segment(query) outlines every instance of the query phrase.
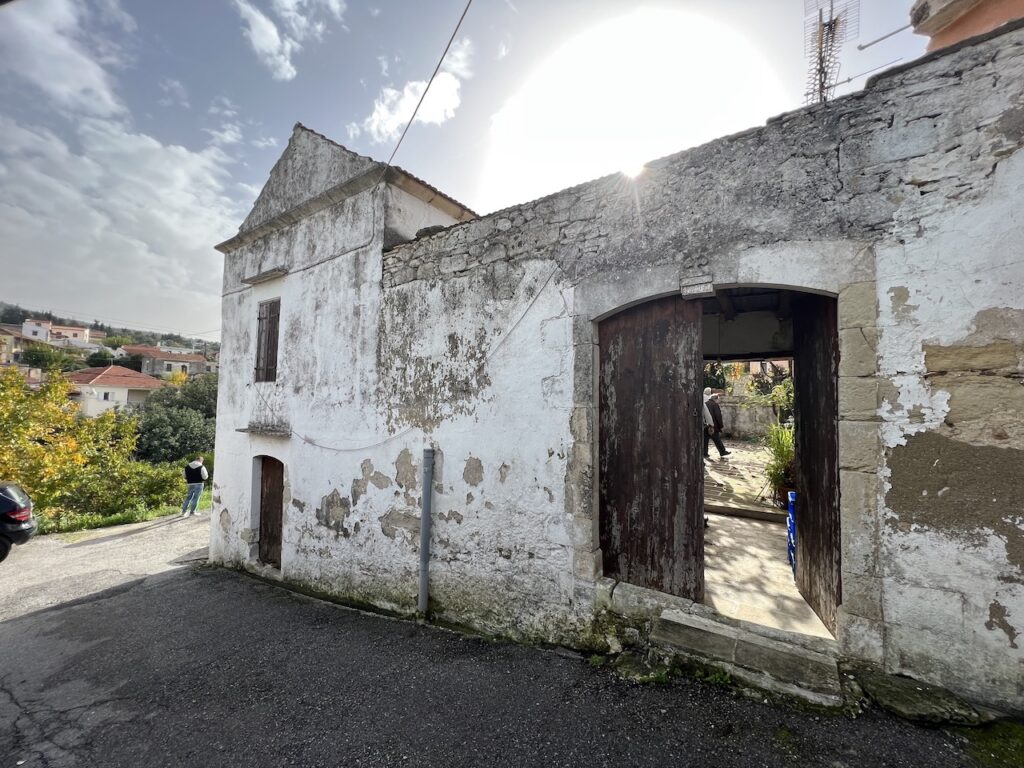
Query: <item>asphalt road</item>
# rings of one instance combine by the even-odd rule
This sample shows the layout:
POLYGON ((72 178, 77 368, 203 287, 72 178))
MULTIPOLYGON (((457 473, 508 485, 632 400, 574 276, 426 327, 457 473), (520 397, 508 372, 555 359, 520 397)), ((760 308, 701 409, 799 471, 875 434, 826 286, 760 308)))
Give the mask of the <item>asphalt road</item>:
POLYGON ((8 766, 477 766, 830 766, 963 766, 971 763, 943 732, 916 727, 873 712, 855 719, 777 708, 707 683, 683 679, 660 685, 631 683, 571 655, 482 640, 345 609, 284 591, 237 573, 202 566, 208 519, 159 521, 97 532, 72 540, 46 536, 16 550, 0 568, 0 768, 8 766))

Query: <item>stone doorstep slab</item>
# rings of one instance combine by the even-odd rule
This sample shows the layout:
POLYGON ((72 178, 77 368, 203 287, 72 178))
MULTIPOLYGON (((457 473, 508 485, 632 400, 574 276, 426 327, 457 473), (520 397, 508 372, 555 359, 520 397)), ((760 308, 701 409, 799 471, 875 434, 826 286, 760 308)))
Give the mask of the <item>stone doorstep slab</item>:
POLYGON ((838 703, 842 693, 835 645, 823 640, 813 645, 817 650, 808 649, 805 637, 799 643, 786 641, 786 633, 773 629, 770 634, 758 632, 738 623, 728 623, 674 609, 665 609, 656 621, 650 640, 663 649, 727 664, 737 669, 737 676, 755 685, 771 689, 779 687, 768 684, 774 682, 785 684, 783 691, 792 695, 815 694, 803 697, 817 702, 823 696, 838 703))
POLYGON ((684 598, 614 580, 606 577, 600 577, 596 584, 595 605, 627 619, 657 622, 660 617, 679 614, 698 617, 782 643, 789 644, 826 656, 838 658, 838 646, 835 640, 803 634, 765 626, 720 614, 713 607, 684 598))
POLYGON ((787 512, 756 505, 735 501, 705 499, 704 504, 705 512, 722 515, 752 519, 785 524, 787 517, 787 512))

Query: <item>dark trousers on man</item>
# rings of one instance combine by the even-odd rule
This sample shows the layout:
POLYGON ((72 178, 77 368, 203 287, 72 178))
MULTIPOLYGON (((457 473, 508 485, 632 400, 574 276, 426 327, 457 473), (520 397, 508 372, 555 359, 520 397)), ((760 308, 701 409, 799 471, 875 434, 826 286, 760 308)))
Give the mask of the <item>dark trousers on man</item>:
POLYGON ((703 439, 703 455, 706 459, 709 455, 709 440, 713 440, 714 443, 721 457, 724 456, 728 453, 725 448, 720 436, 720 432, 716 430, 713 434, 709 435, 708 431, 705 428, 703 439))

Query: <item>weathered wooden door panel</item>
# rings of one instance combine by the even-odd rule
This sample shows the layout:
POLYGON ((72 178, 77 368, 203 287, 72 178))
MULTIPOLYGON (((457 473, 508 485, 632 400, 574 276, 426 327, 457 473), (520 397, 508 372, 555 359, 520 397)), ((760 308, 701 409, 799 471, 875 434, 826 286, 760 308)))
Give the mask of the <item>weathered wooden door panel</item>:
POLYGON ((259 558, 261 562, 280 568, 281 562, 281 553, 283 514, 283 463, 273 458, 264 456, 261 461, 260 531, 259 540, 259 558))
POLYGON ((798 589, 831 632, 836 632, 836 610, 841 601, 839 492, 838 463, 838 407, 837 396, 839 356, 836 301, 829 297, 801 293, 793 298, 794 369, 797 483, 797 545, 796 578, 798 589))
POLYGON ((632 307, 601 322, 599 329, 600 537, 605 575, 625 582, 696 600, 704 598, 703 473, 701 454, 701 389, 703 385, 701 337, 701 303, 673 296, 632 307))

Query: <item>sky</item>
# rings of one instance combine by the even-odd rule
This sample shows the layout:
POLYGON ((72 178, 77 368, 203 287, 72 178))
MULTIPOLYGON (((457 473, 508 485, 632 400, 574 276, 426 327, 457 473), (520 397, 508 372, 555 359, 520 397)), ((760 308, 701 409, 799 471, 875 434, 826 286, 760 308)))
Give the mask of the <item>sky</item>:
MULTIPOLYGON (((212 246, 236 233, 298 121, 360 153, 387 160, 465 6, 465 0, 80 0, 0 0, 0 300, 66 316, 218 340, 222 257, 212 246)), ((642 163, 758 124, 802 105, 807 66, 803 48, 805 0, 475 0, 394 162, 482 214, 614 172, 634 172, 642 163)), ((906 25, 911 1, 861 0, 859 35, 844 49, 838 94, 862 88, 867 70, 922 56, 926 40, 908 30, 859 52, 855 47, 906 25)))

